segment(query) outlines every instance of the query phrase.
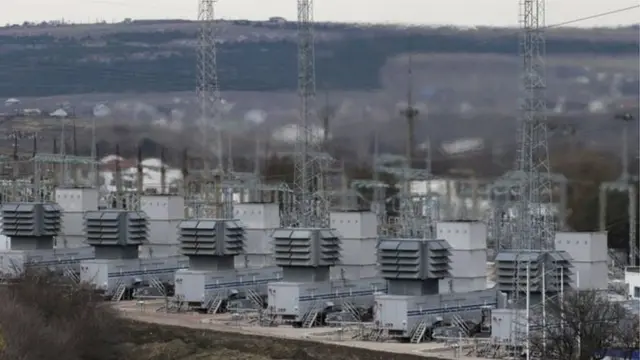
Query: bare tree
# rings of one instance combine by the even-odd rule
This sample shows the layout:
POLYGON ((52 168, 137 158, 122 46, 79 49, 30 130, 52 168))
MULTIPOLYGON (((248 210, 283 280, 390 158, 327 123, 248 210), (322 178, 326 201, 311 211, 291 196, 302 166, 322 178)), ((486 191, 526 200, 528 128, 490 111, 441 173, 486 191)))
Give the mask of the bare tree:
MULTIPOLYGON (((546 360, 599 360, 604 358, 608 350, 617 349, 628 355, 630 360, 633 349, 638 349, 638 316, 633 314, 623 303, 609 300, 606 293, 595 291, 577 291, 565 293, 564 298, 558 297, 545 303, 546 316, 543 322, 540 315, 536 317, 533 334, 530 340, 531 352, 546 360)), ((538 315, 542 314, 537 310, 538 315)))
POLYGON ((8 359, 15 360, 44 360, 54 358, 73 360, 91 359, 98 360, 122 359, 125 354, 120 352, 118 345, 123 341, 123 326, 115 311, 104 304, 101 298, 91 289, 73 282, 58 274, 44 270, 26 269, 19 278, 0 290, 0 327, 4 347, 0 351, 0 360, 8 359))

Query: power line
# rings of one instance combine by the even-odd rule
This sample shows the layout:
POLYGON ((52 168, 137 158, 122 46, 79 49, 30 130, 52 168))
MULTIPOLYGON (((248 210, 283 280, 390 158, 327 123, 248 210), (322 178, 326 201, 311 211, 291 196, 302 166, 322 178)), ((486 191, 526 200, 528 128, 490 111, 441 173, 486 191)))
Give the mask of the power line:
POLYGON ((546 27, 546 29, 559 27, 568 25, 589 20, 595 19, 607 16, 625 12, 635 9, 640 8, 640 5, 631 6, 617 9, 595 14, 588 16, 574 19, 551 25, 546 27))

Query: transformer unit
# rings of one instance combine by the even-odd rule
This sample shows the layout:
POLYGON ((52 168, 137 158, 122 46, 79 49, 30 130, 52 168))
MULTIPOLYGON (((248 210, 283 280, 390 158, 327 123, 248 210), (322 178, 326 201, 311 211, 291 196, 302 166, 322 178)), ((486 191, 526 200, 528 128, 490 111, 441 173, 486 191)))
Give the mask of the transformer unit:
POLYGON ((335 230, 315 228, 278 229, 273 235, 276 264, 282 267, 283 273, 282 281, 269 284, 268 295, 268 311, 274 321, 288 322, 296 326, 309 327, 322 322, 322 318, 331 312, 339 311, 346 312, 355 320, 362 319, 363 310, 369 310, 373 303, 374 294, 386 292, 385 280, 378 278, 365 278, 354 280, 344 279, 330 280, 331 267, 340 263, 341 241, 339 235, 335 230))
POLYGON ((60 206, 62 213, 61 233, 57 238, 56 248, 70 248, 83 247, 90 248, 86 242, 84 223, 84 216, 87 211, 97 211, 100 197, 99 190, 94 188, 55 188, 55 195, 56 203, 60 206))
POLYGON ((185 202, 184 197, 175 195, 143 195, 140 199, 140 209, 146 216, 148 221, 149 237, 148 235, 149 242, 140 246, 141 253, 139 257, 146 258, 161 258, 169 256, 175 256, 179 254, 179 243, 176 229, 185 216, 185 202))
POLYGON ((354 279, 369 278, 377 276, 377 258, 376 249, 378 240, 377 227, 377 215, 370 211, 351 210, 353 211, 334 211, 330 213, 330 221, 332 229, 335 229, 340 236, 342 249, 340 263, 336 266, 331 267, 331 279, 354 279))
POLYGON ((280 279, 281 273, 277 267, 234 269, 235 257, 242 255, 245 250, 246 234, 239 221, 228 219, 196 219, 182 221, 179 227, 179 237, 182 254, 188 257, 188 269, 178 270, 175 275, 175 298, 177 302, 176 306, 180 309, 184 303, 189 307, 213 313, 223 309, 229 300, 242 299, 250 300, 256 308, 262 308, 265 303, 267 283, 280 279))
POLYGON ((90 247, 66 249, 67 248, 54 249, 55 238, 59 235, 61 227, 61 214, 60 207, 54 203, 4 203, 2 207, 2 233, 10 238, 11 250, 0 251, 0 271, 6 276, 14 276, 20 274, 26 266, 43 267, 61 272, 77 280, 80 269, 80 261, 94 258, 94 251, 90 247))
MULTIPOLYGON (((531 306, 539 305, 543 298, 543 289, 546 297, 552 297, 564 290, 568 290, 574 286, 572 280, 574 275, 571 256, 567 252, 559 250, 505 250, 498 253, 495 260, 496 272, 496 287, 508 296, 512 305, 507 309, 501 309, 492 313, 491 332, 491 338, 501 342, 522 341, 522 331, 514 331, 514 326, 523 329, 527 321, 524 313, 526 308, 526 297, 521 295, 518 302, 513 294, 527 287, 527 280, 529 280, 529 299, 531 306)), ((563 235, 557 238, 563 239, 563 235)))
MULTIPOLYGON (((568 290, 572 287, 573 269, 571 256, 566 252, 555 250, 506 250, 498 253, 495 260, 496 270, 496 288, 509 296, 519 289, 524 289, 526 286, 526 280, 527 266, 529 270, 530 279, 537 279, 542 278, 542 271, 545 275, 545 291, 549 297, 553 293, 559 293, 563 288, 568 290)), ((534 281, 529 283, 532 295, 530 297, 533 304, 541 298, 540 295, 544 286, 541 281, 534 281)))
POLYGON ((271 241, 271 235, 273 231, 280 227, 280 213, 279 204, 275 203, 243 203, 234 205, 234 210, 235 218, 239 220, 245 231, 246 240, 244 252, 235 258, 235 264, 236 268, 249 268, 273 266, 273 249, 271 241))
POLYGON ((571 281, 574 288, 581 290, 607 290, 609 286, 609 278, 607 238, 607 232, 556 232, 555 239, 555 249, 559 251, 565 251, 571 258, 571 263, 573 267, 571 281))
POLYGON ((173 279, 175 271, 188 265, 187 258, 178 256, 160 258, 142 259, 138 257, 140 244, 147 243, 148 227, 147 219, 143 213, 133 211, 117 210, 103 210, 86 213, 85 218, 85 225, 87 242, 95 248, 95 259, 82 261, 80 276, 81 281, 91 284, 113 300, 118 301, 125 297, 133 296, 145 292, 150 295, 165 296, 173 285, 173 279))
POLYGON ((381 274, 387 280, 388 294, 375 296, 374 320, 379 329, 386 330, 392 336, 409 339, 413 342, 421 342, 429 332, 437 327, 448 325, 471 332, 469 321, 473 320, 480 324, 486 309, 505 307, 506 299, 498 290, 487 290, 460 292, 440 291, 440 284, 442 279, 450 278, 450 246, 443 240, 403 239, 385 239, 380 241, 378 251, 381 274))
POLYGON ((487 227, 484 223, 477 221, 441 221, 436 224, 436 232, 438 239, 444 239, 449 246, 450 258, 450 277, 441 280, 439 289, 440 293, 445 293, 449 292, 454 293, 484 290, 488 288, 487 269, 487 227))

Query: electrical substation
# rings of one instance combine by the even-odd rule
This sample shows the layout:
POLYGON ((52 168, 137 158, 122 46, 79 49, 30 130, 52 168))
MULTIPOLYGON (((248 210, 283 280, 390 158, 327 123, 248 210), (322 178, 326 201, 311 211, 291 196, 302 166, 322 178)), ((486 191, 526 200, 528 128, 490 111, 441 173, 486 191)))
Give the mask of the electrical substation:
MULTIPOLYGON (((413 136, 415 121, 423 115, 413 100, 410 61, 407 105, 400 110, 407 123, 406 154, 378 154, 377 134, 372 163, 373 180, 344 181, 337 190, 328 174, 335 173, 337 161, 330 156, 324 139, 310 129, 316 121, 313 0, 297 0, 300 116, 295 144, 293 184, 265 182, 257 159, 254 173, 235 173, 230 159, 224 167, 221 125, 223 115, 217 77, 214 0, 200 0, 199 17, 201 24, 198 53, 198 95, 202 113, 200 132, 202 145, 216 144, 215 159, 204 158, 202 169, 191 169, 185 159, 180 179, 169 184, 162 153, 158 191, 154 195, 142 190, 145 176, 140 152, 129 188, 125 187, 118 149, 109 188, 104 184, 95 145, 91 157, 65 155, 63 129, 61 150, 48 155, 35 149, 32 158, 1 158, 3 166, 13 162, 11 177, 2 181, 2 234, 10 239, 8 248, 0 250, 0 270, 5 281, 29 266, 53 269, 76 281, 91 284, 112 302, 135 299, 162 299, 161 312, 179 314, 190 313, 215 321, 233 316, 235 323, 258 328, 291 328, 309 335, 315 327, 356 340, 415 344, 436 343, 456 354, 486 358, 535 358, 529 343, 532 335, 546 324, 547 302, 574 290, 596 290, 607 293, 623 271, 612 269, 605 228, 607 192, 625 191, 633 201, 637 193, 626 165, 618 182, 604 184, 600 196, 600 232, 572 232, 568 227, 568 178, 552 172, 548 156, 545 95, 543 0, 521 0, 522 101, 519 120, 519 143, 515 168, 495 180, 437 178, 431 172, 431 148, 423 167, 416 166, 413 136), (387 197, 390 186, 380 180, 382 173, 396 178, 394 195, 387 197), (20 173, 18 163, 34 170, 20 173)), ((637 265, 636 209, 629 200, 631 266, 637 265)), ((625 123, 623 159, 628 164, 626 134, 629 117, 620 116, 625 123)), ((628 268, 627 277, 636 279, 637 268, 628 268)), ((640 299, 640 292, 626 295, 640 299)), ((344 165, 339 172, 346 179, 344 165)), ((262 157, 258 144, 256 158, 262 157)))

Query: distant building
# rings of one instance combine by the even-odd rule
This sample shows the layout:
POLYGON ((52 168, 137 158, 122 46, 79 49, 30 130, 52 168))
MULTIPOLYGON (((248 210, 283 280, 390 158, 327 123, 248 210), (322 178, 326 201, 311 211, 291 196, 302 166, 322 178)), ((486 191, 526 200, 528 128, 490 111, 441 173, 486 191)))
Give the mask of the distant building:
POLYGON ((6 107, 15 106, 20 104, 20 100, 19 100, 15 98, 10 98, 6 100, 4 104, 6 107))
POLYGON ((42 114, 42 112, 40 109, 34 108, 32 109, 23 109, 22 112, 25 116, 38 116, 42 114))
POLYGON ((58 109, 49 114, 49 116, 56 118, 66 118, 68 117, 68 113, 63 109, 58 109))
POLYGON ((282 25, 287 23, 287 21, 285 18, 281 17, 270 17, 268 21, 270 22, 268 23, 282 25))
MULTIPOLYGON (((100 160, 100 174, 105 191, 116 191, 115 182, 116 163, 120 158, 119 163, 122 178, 122 186, 125 191, 135 190, 137 179, 137 159, 126 159, 113 155, 108 155, 100 160)), ((161 188, 161 169, 163 165, 160 159, 149 158, 142 161, 143 175, 143 191, 150 193, 159 193, 163 192, 161 188)), ((166 182, 164 191, 175 190, 182 178, 182 170, 173 168, 165 164, 165 180, 166 182)))

